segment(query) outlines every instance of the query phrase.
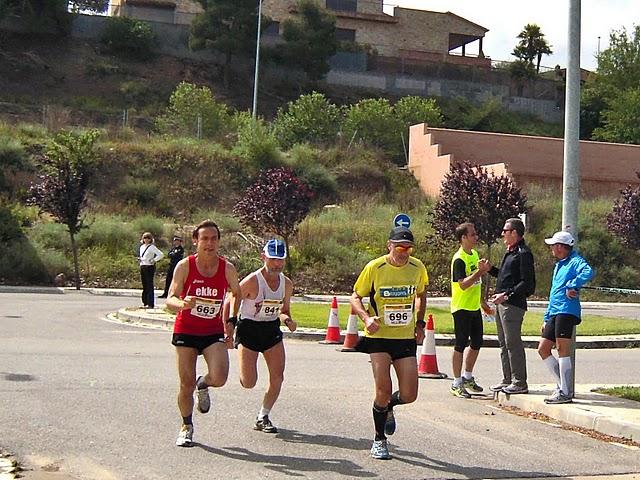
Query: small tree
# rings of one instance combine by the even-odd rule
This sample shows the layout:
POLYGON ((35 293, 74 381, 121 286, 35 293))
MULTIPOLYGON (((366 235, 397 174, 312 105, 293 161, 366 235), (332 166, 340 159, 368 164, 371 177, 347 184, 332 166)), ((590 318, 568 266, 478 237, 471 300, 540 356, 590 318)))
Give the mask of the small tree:
POLYGON ((285 148, 289 148, 298 143, 306 142, 316 144, 335 141, 342 122, 342 113, 340 108, 327 100, 323 94, 314 91, 310 94, 300 96, 296 101, 288 103, 286 110, 279 108, 273 124, 274 132, 280 143, 285 148))
MULTIPOLYGON (((484 169, 476 167, 465 161, 451 166, 443 181, 439 198, 433 210, 431 223, 434 231, 432 241, 440 245, 451 244, 454 240, 455 229, 460 223, 471 222, 475 225, 480 241, 486 245, 488 250, 487 257, 491 259, 491 246, 500 238, 505 221, 527 211, 527 198, 510 177, 491 174, 484 169)), ((488 286, 487 282, 484 292, 486 296, 488 286)))
POLYGON ((299 66, 307 75, 309 79, 315 81, 323 78, 330 68, 328 61, 337 51, 338 43, 335 36, 336 26, 336 19, 329 11, 313 0, 299 0, 297 4, 297 15, 288 19, 283 22, 283 31, 282 36, 285 42, 281 47, 283 59, 289 65, 299 66))
POLYGON ((112 53, 139 60, 148 60, 152 55, 155 42, 155 36, 148 22, 126 17, 107 17, 105 27, 100 37, 100 41, 106 51, 112 53))
MULTIPOLYGON (((607 226, 609 231, 618 238, 626 246, 633 249, 640 249, 640 187, 634 187, 628 186, 622 190, 619 198, 615 200, 612 211, 607 217, 607 226)), ((640 179, 640 171, 635 173, 640 179)))
POLYGON ((209 138, 217 136, 228 122, 228 114, 226 105, 216 101, 210 89, 205 86, 198 86, 184 81, 179 84, 171 95, 166 113, 156 119, 156 126, 160 132, 189 136, 193 136, 197 132, 198 118, 200 118, 203 136, 209 138))
POLYGON ((514 49, 512 54, 520 60, 524 61, 533 66, 535 60, 535 72, 539 73, 540 64, 543 55, 548 55, 553 53, 545 37, 545 35, 537 24, 527 24, 521 32, 517 36, 520 40, 514 49))
POLYGON ((42 211, 52 215, 56 222, 66 225, 70 238, 74 264, 76 289, 80 289, 80 277, 76 239, 76 234, 84 227, 81 215, 86 203, 89 180, 95 155, 95 145, 100 133, 96 130, 90 130, 81 134, 64 131, 58 133, 43 155, 38 158, 38 162, 42 170, 38 182, 31 187, 31 203, 38 205, 42 211))
POLYGON ((353 138, 363 140, 366 144, 378 147, 396 158, 400 158, 399 154, 402 150, 402 142, 401 137, 402 123, 394 113, 388 100, 384 98, 373 99, 369 98, 352 105, 347 112, 343 128, 345 139, 349 141, 353 138))
MULTIPOLYGON (((234 56, 243 55, 251 55, 255 48, 256 43, 258 2, 254 0, 198 0, 205 12, 197 15, 191 25, 190 47, 194 49, 209 49, 224 54, 225 58, 224 69, 224 85, 228 88, 230 84, 231 64, 234 56)), ((263 17, 262 22, 263 28, 270 24, 270 19, 263 17)))
POLYGON ((297 226, 306 216, 310 210, 313 195, 310 189, 288 168, 276 168, 262 172, 255 181, 244 193, 243 198, 234 205, 234 213, 240 217, 241 223, 250 228, 258 235, 275 234, 283 238, 288 247, 290 237, 297 231, 297 226))

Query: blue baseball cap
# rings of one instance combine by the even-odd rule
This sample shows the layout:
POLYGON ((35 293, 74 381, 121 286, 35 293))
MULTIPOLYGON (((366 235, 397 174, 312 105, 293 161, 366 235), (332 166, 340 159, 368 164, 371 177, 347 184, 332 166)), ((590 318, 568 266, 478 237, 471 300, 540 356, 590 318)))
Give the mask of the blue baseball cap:
POLYGON ((276 239, 271 239, 265 244, 263 251, 267 258, 284 259, 287 257, 287 253, 285 244, 282 240, 276 239))

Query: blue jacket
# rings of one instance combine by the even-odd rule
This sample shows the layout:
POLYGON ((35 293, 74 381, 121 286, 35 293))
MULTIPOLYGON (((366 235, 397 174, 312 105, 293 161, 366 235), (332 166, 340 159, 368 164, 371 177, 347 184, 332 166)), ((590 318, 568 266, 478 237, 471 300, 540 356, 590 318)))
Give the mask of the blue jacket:
POLYGON ((569 288, 578 290, 587 282, 593 278, 595 272, 585 259, 573 250, 570 255, 564 259, 558 261, 555 266, 553 273, 549 298, 549 304, 544 316, 544 322, 549 321, 550 317, 559 314, 570 314, 580 318, 581 316, 581 309, 579 297, 571 299, 567 297, 566 292, 569 288))

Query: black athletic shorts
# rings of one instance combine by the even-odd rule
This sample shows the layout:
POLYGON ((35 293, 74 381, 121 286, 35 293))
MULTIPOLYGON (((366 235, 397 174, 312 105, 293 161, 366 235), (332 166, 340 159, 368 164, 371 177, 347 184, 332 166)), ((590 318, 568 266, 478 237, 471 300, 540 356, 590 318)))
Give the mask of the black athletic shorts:
POLYGON ((179 347, 184 347, 195 348, 198 352, 199 355, 208 347, 218 342, 224 342, 224 335, 220 334, 201 336, 178 333, 178 334, 174 333, 172 339, 172 345, 179 347))
POLYGON ((581 319, 573 315, 567 314, 559 314, 550 317, 549 321, 546 322, 542 335, 542 337, 551 341, 555 342, 556 338, 572 339, 573 327, 581 323, 581 319))
POLYGON ((283 334, 280 328, 280 320, 278 319, 271 321, 258 321, 242 318, 237 322, 235 337, 235 345, 237 349, 240 344, 249 349, 258 352, 263 352, 271 348, 283 340, 283 334))
POLYGON ((483 325, 482 316, 480 310, 475 311, 463 310, 458 310, 452 314, 454 322, 455 340, 455 345, 454 350, 461 353, 468 346, 475 350, 479 350, 483 344, 483 325))
POLYGON ((399 339, 377 338, 366 337, 362 336, 355 347, 356 351, 367 354, 384 352, 389 354, 394 361, 400 359, 410 357, 416 357, 417 347, 415 339, 399 339))

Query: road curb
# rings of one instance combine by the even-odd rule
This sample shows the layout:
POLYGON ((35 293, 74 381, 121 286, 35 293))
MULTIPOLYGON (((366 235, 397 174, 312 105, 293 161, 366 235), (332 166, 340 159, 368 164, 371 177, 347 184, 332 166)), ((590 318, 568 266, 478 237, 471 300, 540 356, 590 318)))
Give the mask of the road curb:
MULTIPOLYGON (((144 325, 157 326, 169 329, 174 325, 174 317, 161 309, 148 309, 142 313, 138 307, 126 307, 108 315, 109 319, 126 323, 144 325)), ((576 344, 576 349, 633 348, 640 348, 640 334, 614 337, 578 337, 576 344)), ((295 332, 291 332, 285 327, 281 327, 286 338, 290 338, 311 341, 322 341, 326 336, 326 329, 299 328, 295 332)), ((435 334, 435 341, 437 346, 455 346, 455 336, 451 334, 435 334)), ((484 335, 483 347, 492 348, 499 347, 498 337, 494 335, 484 335)), ((537 349, 539 341, 539 337, 523 337, 524 348, 537 349)), ((341 331, 340 342, 344 342, 344 333, 341 331)))

